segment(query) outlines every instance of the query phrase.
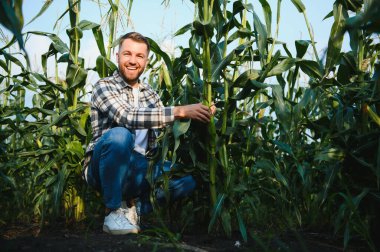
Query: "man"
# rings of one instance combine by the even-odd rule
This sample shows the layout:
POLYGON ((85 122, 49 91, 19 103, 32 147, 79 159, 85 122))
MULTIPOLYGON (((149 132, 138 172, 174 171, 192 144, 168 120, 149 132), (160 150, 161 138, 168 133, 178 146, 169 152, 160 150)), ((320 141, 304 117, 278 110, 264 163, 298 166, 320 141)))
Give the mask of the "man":
MULTIPOLYGON (((150 187, 145 178, 148 165, 146 154, 154 143, 155 130, 173 122, 175 119, 186 118, 197 120, 204 123, 208 123, 215 112, 215 106, 210 107, 200 104, 170 107, 164 107, 157 93, 148 85, 140 82, 139 78, 147 65, 150 47, 146 38, 138 33, 132 32, 126 34, 120 38, 119 49, 117 53, 118 69, 112 76, 100 80, 94 85, 91 104, 91 122, 93 133, 93 138, 87 149, 84 176, 88 184, 101 191, 106 209, 106 215, 103 227, 104 231, 113 234, 121 234, 136 233, 140 230, 135 207, 127 208, 122 208, 122 201, 138 198, 140 205, 139 214, 143 214, 153 210, 149 199, 150 187)), ((170 199, 177 199, 189 195, 195 187, 195 182, 192 175, 169 181, 170 199)), ((166 195, 161 191, 156 191, 155 195, 158 202, 162 201, 166 195)), ((170 167, 170 163, 164 163, 164 170, 170 167)), ((156 177, 161 174, 155 170, 156 177)))

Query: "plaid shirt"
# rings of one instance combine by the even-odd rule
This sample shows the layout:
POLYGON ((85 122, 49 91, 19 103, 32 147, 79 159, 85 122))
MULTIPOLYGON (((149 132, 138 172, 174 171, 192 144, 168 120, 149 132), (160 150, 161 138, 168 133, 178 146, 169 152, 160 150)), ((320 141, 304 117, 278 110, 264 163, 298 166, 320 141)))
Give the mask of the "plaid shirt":
MULTIPOLYGON (((93 137, 87 148, 86 154, 92 151, 98 139, 107 131, 111 128, 117 126, 125 127, 132 130, 137 129, 156 129, 164 127, 169 123, 174 121, 173 107, 164 107, 157 93, 147 84, 140 83, 139 106, 137 109, 134 105, 134 97, 132 91, 132 87, 123 80, 118 71, 115 71, 113 76, 101 79, 94 85, 93 90, 91 104, 91 121, 93 137)), ((149 136, 148 141, 148 146, 152 147, 155 139, 149 136)))

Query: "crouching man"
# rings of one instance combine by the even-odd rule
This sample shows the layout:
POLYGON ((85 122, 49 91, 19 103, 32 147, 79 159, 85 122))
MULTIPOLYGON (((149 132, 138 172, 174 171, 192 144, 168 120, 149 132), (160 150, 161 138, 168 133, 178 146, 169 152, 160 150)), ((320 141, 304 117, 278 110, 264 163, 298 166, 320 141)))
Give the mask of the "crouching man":
MULTIPOLYGON (((139 33, 133 32, 126 34, 120 38, 119 47, 117 54, 118 70, 114 72, 112 76, 101 79, 94 85, 91 101, 91 121, 93 137, 86 151, 86 161, 84 167, 84 177, 88 184, 101 192, 106 209, 106 215, 104 220, 103 231, 112 234, 121 234, 136 233, 140 230, 139 223, 139 215, 152 211, 152 206, 149 199, 150 185, 145 178, 148 166, 146 155, 150 147, 154 145, 156 130, 174 122, 175 119, 186 118, 197 120, 204 123, 208 123, 215 112, 215 106, 208 107, 200 103, 181 106, 164 107, 157 93, 147 84, 141 82, 139 78, 147 65, 150 46, 147 39, 139 33), (130 207, 122 206, 122 201, 127 200, 138 199, 138 205, 130 207)), ((194 178, 190 175, 181 178, 169 180, 169 187, 170 199, 175 200, 189 195, 195 188, 194 178)), ((165 196, 163 192, 158 191, 154 193, 159 203, 165 196)), ((169 168, 171 163, 164 163, 164 170, 169 168)), ((157 176, 161 173, 154 171, 157 176)), ((158 164, 155 169, 160 169, 158 164)))

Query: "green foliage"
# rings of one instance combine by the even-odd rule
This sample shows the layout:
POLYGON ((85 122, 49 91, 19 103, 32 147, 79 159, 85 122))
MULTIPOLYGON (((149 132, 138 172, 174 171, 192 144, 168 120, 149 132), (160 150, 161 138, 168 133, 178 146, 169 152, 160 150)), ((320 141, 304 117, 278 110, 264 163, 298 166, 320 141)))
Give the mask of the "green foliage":
MULTIPOLYGON (((198 188, 192 201, 193 211, 189 211, 178 222, 190 219, 205 223, 208 231, 231 235, 234 230, 239 231, 244 241, 252 238, 265 250, 268 246, 257 235, 257 231, 269 230, 267 234, 289 230, 324 230, 341 238, 343 247, 348 248, 352 239, 358 237, 367 242, 369 249, 376 250, 375 230, 380 221, 378 211, 380 203, 380 132, 379 105, 380 89, 379 41, 375 34, 379 16, 378 1, 336 1, 327 17, 334 18, 324 62, 319 59, 306 14, 307 7, 300 1, 292 1, 299 13, 303 13, 310 35, 310 40, 295 40, 296 52, 292 54, 277 38, 281 13, 281 0, 277 4, 276 32, 272 32, 272 7, 263 0, 259 2, 264 12, 264 21, 260 20, 253 6, 245 1, 192 1, 197 11, 194 21, 177 31, 175 36, 189 36, 188 47, 180 48, 180 55, 172 58, 162 50, 156 42, 149 39, 153 54, 150 60, 148 81, 158 91, 166 105, 176 105, 200 102, 210 105, 213 101, 219 110, 209 125, 188 121, 178 121, 165 130, 159 141, 162 157, 169 159, 181 168, 180 173, 192 173, 198 181, 198 188), (351 51, 342 52, 343 34, 349 32, 351 51), (313 59, 307 56, 308 50, 314 50, 313 59)), ((52 42, 45 54, 41 55, 43 73, 30 72, 21 59, 8 50, 14 40, 0 50, 1 76, 0 161, 1 199, 2 223, 12 220, 54 220, 64 215, 67 222, 84 218, 83 208, 87 209, 87 215, 99 207, 99 199, 91 195, 79 177, 85 148, 91 137, 89 125, 89 106, 83 99, 89 69, 84 68, 84 59, 77 57, 83 32, 91 30, 100 52, 93 69, 102 77, 110 75, 117 67, 109 60, 110 50, 115 43, 114 37, 120 1, 110 1, 108 46, 105 46, 101 25, 79 19, 80 1, 68 1, 71 26, 66 32, 71 42, 67 45, 55 34, 36 32, 30 34, 47 36, 52 42), (55 67, 62 63, 68 63, 64 80, 48 76, 47 60, 50 56, 55 58, 55 67), (29 108, 24 105, 25 92, 33 92, 33 106, 29 108), (22 73, 14 74, 12 67, 19 67, 22 73)), ((169 174, 162 181, 166 185, 169 174)), ((48 8, 46 3, 40 13, 48 8)))

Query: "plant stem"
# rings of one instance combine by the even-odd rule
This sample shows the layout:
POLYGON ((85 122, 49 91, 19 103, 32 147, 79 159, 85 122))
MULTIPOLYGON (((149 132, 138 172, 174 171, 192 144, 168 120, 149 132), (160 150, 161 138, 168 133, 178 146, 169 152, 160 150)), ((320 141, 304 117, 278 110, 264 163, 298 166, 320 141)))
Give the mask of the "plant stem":
POLYGON ((277 15, 276 28, 275 35, 273 39, 273 42, 271 46, 270 50, 268 54, 267 62, 269 63, 271 59, 274 50, 275 42, 277 41, 279 30, 280 21, 281 5, 281 1, 283 0, 278 0, 277 3, 277 15))
POLYGON ((114 10, 111 5, 111 14, 109 15, 113 15, 112 20, 113 18, 113 22, 110 22, 110 32, 108 40, 107 53, 106 57, 109 61, 111 56, 111 51, 114 38, 115 32, 116 34, 117 25, 119 4, 119 0, 115 0, 115 5, 117 6, 117 10, 115 13, 114 10))
MULTIPOLYGON (((207 152, 209 169, 210 183, 210 193, 211 203, 213 207, 216 203, 216 158, 215 154, 216 144, 216 131, 215 127, 214 118, 212 117, 208 125, 208 129, 209 137, 207 145, 207 152)), ((209 107, 212 103, 212 89, 211 80, 212 76, 211 67, 210 39, 207 33, 204 33, 203 52, 203 74, 204 84, 203 89, 204 103, 209 107)), ((212 11, 212 8, 213 0, 209 6, 208 0, 204 0, 204 22, 209 22, 211 19, 210 11, 212 11)))
POLYGON ((307 17, 306 10, 304 10, 303 13, 304 17, 307 27, 308 31, 311 41, 314 53, 316 60, 318 63, 321 69, 323 68, 323 67, 320 61, 317 50, 315 45, 314 36, 309 22, 307 17))

